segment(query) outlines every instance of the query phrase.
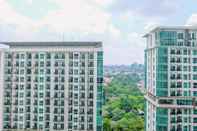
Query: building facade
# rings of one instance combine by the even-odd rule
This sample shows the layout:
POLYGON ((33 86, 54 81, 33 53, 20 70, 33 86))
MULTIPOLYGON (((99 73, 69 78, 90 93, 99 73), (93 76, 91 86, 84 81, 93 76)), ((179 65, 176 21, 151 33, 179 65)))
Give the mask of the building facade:
POLYGON ((184 26, 180 27, 158 27, 154 29, 145 35, 146 39, 147 45, 145 52, 145 82, 146 92, 145 96, 146 100, 145 109, 145 127, 146 131, 197 131, 197 27, 184 26))
POLYGON ((1 88, 0 95, 0 112, 2 117, 0 117, 0 129, 4 131, 20 130, 51 131, 102 131, 102 104, 103 68, 103 58, 102 43, 98 42, 5 42, 1 43, 9 47, 0 51, 0 90, 1 88))

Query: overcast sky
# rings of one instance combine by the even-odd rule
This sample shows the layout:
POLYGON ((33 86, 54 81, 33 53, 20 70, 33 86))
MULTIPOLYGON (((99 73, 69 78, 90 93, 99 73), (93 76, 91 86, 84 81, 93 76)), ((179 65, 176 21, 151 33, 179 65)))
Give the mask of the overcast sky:
POLYGON ((104 48, 104 64, 130 64, 134 62, 143 63, 145 43, 142 37, 143 34, 155 26, 160 25, 197 25, 197 0, 0 0, 0 41, 74 41, 102 41, 104 48))

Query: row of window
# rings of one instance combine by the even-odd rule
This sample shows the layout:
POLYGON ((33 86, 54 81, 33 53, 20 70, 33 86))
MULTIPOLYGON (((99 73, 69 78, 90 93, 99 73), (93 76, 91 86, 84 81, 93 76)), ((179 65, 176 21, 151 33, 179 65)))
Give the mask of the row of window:
POLYGON ((194 75, 188 74, 175 73, 171 73, 170 75, 170 79, 173 80, 197 80, 197 74, 192 74, 194 75))
MULTIPOLYGON (((5 58, 9 59, 13 58, 20 59, 26 59, 24 58, 31 59, 33 58, 38 59, 45 59, 43 58, 50 59, 52 58, 57 59, 65 59, 65 53, 47 53, 49 52, 41 53, 32 53, 28 52, 26 53, 7 53, 5 54, 5 58)), ((83 53, 82 52, 76 53, 70 52, 69 54, 69 58, 72 59, 85 59, 87 53, 89 59, 94 59, 94 54, 93 52, 83 53)))
MULTIPOLYGON (((35 122, 31 122, 33 123, 31 125, 30 122, 27 121, 25 124, 19 124, 15 122, 14 123, 12 128, 11 125, 9 123, 5 123, 3 127, 5 128, 3 129, 11 129, 9 128, 16 129, 25 129, 29 128, 34 129, 42 129, 46 128, 49 129, 51 127, 56 130, 63 130, 64 128, 64 123, 54 123, 52 126, 50 122, 45 122, 45 127, 43 124, 35 122)), ((69 129, 80 130, 85 130, 85 124, 81 123, 78 125, 74 125, 71 123, 69 123, 68 126, 69 129)), ((93 124, 87 124, 87 129, 88 131, 92 131, 93 129, 93 124)), ((47 129, 46 131, 48 131, 47 129)))
MULTIPOLYGON (((64 91, 65 87, 66 86, 62 83, 63 84, 59 83, 61 84, 54 84, 54 86, 51 85, 47 83, 48 84, 36 84, 36 83, 32 85, 30 84, 26 84, 26 85, 19 83, 21 84, 15 84, 13 87, 17 93, 18 90, 22 90, 26 89, 28 91, 29 89, 29 92, 32 87, 35 90, 41 90, 45 89, 46 91, 50 92, 50 91, 53 86, 54 91, 59 90, 64 91)), ((94 87, 94 85, 90 83, 89 84, 87 88, 86 88, 84 83, 77 84, 73 83, 74 84, 70 83, 69 84, 69 90, 76 90, 76 91, 78 90, 85 91, 85 89, 92 91, 93 91, 94 87)), ((9 89, 12 89, 12 85, 8 83, 7 85, 5 82, 5 88, 3 89, 10 91, 8 92, 12 91, 9 89)))
MULTIPOLYGON (((197 64, 197 58, 193 58, 185 57, 181 58, 183 57, 171 57, 170 60, 171 63, 191 63, 192 61, 193 64, 197 64)), ((167 64, 167 58, 166 56, 164 60, 163 58, 163 62, 166 62, 167 64)))
MULTIPOLYGON (((43 75, 47 74, 45 75, 50 75, 52 71, 50 70, 52 69, 35 69, 33 72, 32 69, 29 68, 25 70, 26 69, 15 69, 13 72, 12 69, 8 69, 10 68, 6 69, 5 70, 5 74, 9 75, 13 74, 24 75, 26 72, 26 74, 31 76, 32 72, 33 73, 36 75, 43 75)), ((84 75, 85 73, 85 69, 69 69, 69 74, 72 75, 84 75)), ((54 69, 53 74, 56 75, 60 74, 63 75, 65 74, 65 70, 63 69, 61 69, 57 68, 59 69, 54 69)), ((88 69, 88 74, 90 75, 94 75, 94 69, 88 69)))
MULTIPOLYGON (((25 81, 25 77, 21 76, 22 77, 17 77, 17 75, 13 81, 12 77, 7 76, 5 79, 5 82, 20 82, 18 81, 23 82, 27 81, 25 82, 30 82, 32 81, 32 77, 31 76, 27 76, 25 81)), ((36 83, 36 82, 43 83, 44 83, 46 79, 46 82, 51 82, 51 77, 47 76, 48 77, 34 77, 33 81, 36 83)), ((78 82, 82 83, 80 82, 84 83, 85 81, 85 77, 79 77, 81 78, 75 77, 69 77, 69 81, 68 79, 69 82, 80 83, 78 82)), ((56 77, 54 77, 53 80, 53 82, 60 82, 64 83, 65 81, 65 77, 60 77, 62 78, 56 77)), ((93 83, 94 82, 94 78, 93 77, 89 77, 88 81, 89 83, 93 83)), ((99 83, 99 78, 98 81, 99 83)))
MULTIPOLYGON (((55 106, 53 107, 55 108, 51 109, 50 105, 46 105, 48 106, 45 106, 45 108, 40 107, 40 108, 38 107, 40 106, 36 107, 27 106, 24 108, 20 106, 12 108, 12 113, 20 113, 22 115, 24 112, 27 115, 32 113, 36 114, 40 114, 42 115, 44 113, 46 115, 50 113, 53 113, 54 116, 62 114, 64 114, 64 107, 59 107, 55 106)), ((89 115, 93 115, 93 108, 92 106, 88 106, 87 111, 85 111, 85 107, 81 106, 78 108, 80 109, 76 108, 78 109, 73 109, 73 107, 70 107, 68 112, 72 114, 72 113, 77 114, 84 115, 86 113, 89 115)), ((4 113, 5 113, 4 115, 11 113, 11 107, 4 107, 4 113)), ((85 103, 84 101, 80 101, 81 103, 85 103)), ((90 101, 91 103, 93 102, 91 101, 90 101)), ((9 114, 8 117, 10 116, 9 114)))
MULTIPOLYGON (((47 67, 47 68, 54 67, 64 67, 65 69, 65 62, 63 61, 55 61, 53 65, 51 61, 35 61, 34 63, 31 61, 26 61, 28 62, 22 61, 17 61, 14 63, 12 63, 11 59, 10 61, 6 61, 5 66, 9 68, 10 67, 14 66, 15 68, 20 67, 20 68, 25 67, 40 67, 40 68, 44 67, 42 68, 47 67)), ((80 61, 82 62, 76 61, 69 61, 69 67, 80 67, 78 66, 83 67, 85 67, 86 65, 85 61, 80 61)), ((94 67, 94 60, 93 62, 92 60, 88 62, 87 66, 89 67, 94 67)))
POLYGON ((192 53, 192 55, 197 55, 197 50, 193 50, 181 49, 171 49, 170 52, 171 55, 183 55, 181 54, 186 55, 191 55, 191 51, 192 53))
MULTIPOLYGON (((13 93, 12 94, 10 90, 5 90, 4 93, 4 97, 11 98, 11 93, 13 97, 13 98, 15 97, 19 97, 21 98, 26 97, 28 99, 27 97, 32 97, 30 96, 42 98, 46 97, 45 98, 47 99, 51 97, 55 98, 53 99, 58 98, 64 98, 64 91, 55 91, 52 93, 49 91, 44 91, 46 92, 40 91, 42 92, 36 91, 33 92, 29 91, 24 91, 26 92, 21 91, 17 91, 13 93)), ((69 98, 72 98, 74 95, 74 98, 78 99, 79 98, 83 98, 81 99, 85 98, 85 92, 82 91, 81 90, 79 94, 78 89, 74 88, 76 89, 73 90, 78 92, 76 93, 70 90, 69 93, 69 98)), ((94 98, 92 97, 93 95, 93 89, 92 89, 88 91, 90 93, 87 93, 87 97, 90 98, 94 98)), ((16 100, 17 100, 16 98, 14 99, 16 100)), ((34 99, 36 99, 35 97, 34 99)))

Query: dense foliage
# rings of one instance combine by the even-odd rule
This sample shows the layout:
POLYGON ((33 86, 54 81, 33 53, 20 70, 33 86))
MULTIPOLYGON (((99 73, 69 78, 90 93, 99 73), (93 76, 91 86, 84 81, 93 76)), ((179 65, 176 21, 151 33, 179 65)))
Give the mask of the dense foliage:
POLYGON ((138 112, 143 111, 144 105, 144 100, 143 96, 138 89, 136 84, 140 79, 137 74, 129 75, 119 74, 115 76, 114 75, 112 82, 108 85, 105 87, 105 91, 106 99, 104 107, 103 106, 104 123, 103 128, 104 126, 104 131, 143 131, 144 127, 144 122, 143 115, 138 112))

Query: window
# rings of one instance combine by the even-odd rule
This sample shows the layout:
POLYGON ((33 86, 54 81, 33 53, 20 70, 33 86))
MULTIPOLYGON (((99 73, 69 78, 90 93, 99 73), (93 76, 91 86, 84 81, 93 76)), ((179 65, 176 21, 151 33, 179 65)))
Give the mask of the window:
POLYGON ((186 74, 184 74, 184 80, 187 80, 188 79, 188 75, 186 74))
POLYGON ((46 72, 48 74, 50 74, 51 70, 49 69, 47 69, 46 72))
POLYGON ((197 39, 196 38, 196 33, 193 32, 191 37, 192 37, 193 40, 197 39))
POLYGON ((93 83, 94 82, 94 78, 90 77, 89 80, 90 83, 93 83))
POLYGON ((193 131, 197 131, 197 126, 194 126, 193 129, 193 131))
POLYGON ((94 65, 94 62, 89 62, 88 66, 91 67, 95 66, 94 65))
POLYGON ((197 88, 197 83, 193 83, 193 88, 197 88))
POLYGON ((77 67, 78 67, 78 62, 74 62, 74 66, 77 67))
POLYGON ((78 75, 78 70, 76 68, 74 71, 74 75, 78 75))
POLYGON ((193 50, 193 55, 197 55, 197 50, 193 50))
POLYGON ((44 59, 44 54, 40 54, 40 59, 44 59))
POLYGON ((75 85, 74 88, 75 91, 79 90, 78 89, 78 85, 75 85))
POLYGON ((81 59, 85 59, 85 53, 81 53, 80 57, 81 55, 81 59))
POLYGON ((182 41, 180 42, 178 42, 178 46, 183 46, 184 44, 182 41))
POLYGON ((194 109, 193 112, 193 114, 197 114, 197 109, 194 109))
POLYGON ((77 83, 78 83, 78 78, 74 78, 74 82, 77 83))
POLYGON ((193 80, 197 80, 197 74, 194 74, 193 76, 193 80))
POLYGON ((89 59, 94 59, 94 53, 89 53, 89 59))
POLYGON ((47 59, 50 59, 51 57, 50 53, 47 53, 47 59))
POLYGON ((94 74, 94 70, 90 69, 92 70, 89 70, 89 75, 93 75, 94 74))
POLYGON ((184 88, 190 88, 190 83, 186 82, 184 82, 184 88))
POLYGON ((178 33, 178 39, 184 39, 184 34, 182 33, 178 33))
POLYGON ((193 66, 193 72, 197 72, 197 66, 193 66))
POLYGON ((175 54, 175 50, 173 48, 170 52, 170 54, 175 54))
POLYGON ((21 59, 24 59, 25 58, 25 54, 21 54, 21 59))
POLYGON ((74 54, 74 59, 78 59, 79 54, 74 54))
POLYGON ((193 58, 193 62, 194 64, 197 63, 197 58, 193 58))
POLYGON ((193 123, 197 123, 197 118, 194 118, 193 121, 193 123))

